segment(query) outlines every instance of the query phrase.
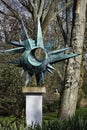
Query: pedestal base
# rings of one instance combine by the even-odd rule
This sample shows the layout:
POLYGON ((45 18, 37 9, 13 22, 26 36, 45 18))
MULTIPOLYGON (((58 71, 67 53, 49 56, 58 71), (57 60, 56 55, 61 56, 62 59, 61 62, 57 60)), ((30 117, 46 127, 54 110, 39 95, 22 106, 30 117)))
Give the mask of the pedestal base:
POLYGON ((37 93, 39 94, 42 93, 46 93, 46 88, 44 87, 23 87, 22 90, 23 93, 28 94, 35 93, 33 94, 37 93))
POLYGON ((36 95, 32 94, 34 95, 26 95, 26 122, 27 126, 30 125, 32 125, 33 122, 33 124, 38 123, 41 127, 42 123, 42 94, 40 95, 36 95))
POLYGON ((27 126, 32 125, 33 122, 33 124, 38 123, 41 127, 42 125, 42 97, 43 99, 42 94, 46 92, 46 91, 45 87, 23 87, 22 91, 26 94, 26 124, 27 126))

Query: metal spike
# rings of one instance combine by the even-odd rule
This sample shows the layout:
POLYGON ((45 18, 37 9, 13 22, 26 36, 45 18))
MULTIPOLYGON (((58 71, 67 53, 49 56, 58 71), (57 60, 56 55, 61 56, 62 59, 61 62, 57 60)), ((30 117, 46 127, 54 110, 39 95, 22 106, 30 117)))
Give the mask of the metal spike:
POLYGON ((32 45, 32 44, 28 35, 27 30, 24 24, 23 20, 20 20, 21 25, 22 29, 21 28, 22 34, 22 35, 24 39, 23 38, 24 42, 25 48, 29 48, 30 49, 32 45))
POLYGON ((52 55, 64 52, 65 51, 71 49, 69 48, 64 48, 62 49, 51 51, 47 54, 52 55))
MULTIPOLYGON (((9 42, 9 44, 21 47, 24 47, 24 45, 22 41, 21 42, 21 43, 17 41, 13 41, 9 42)), ((20 40, 19 39, 19 41, 20 41, 20 40)))
POLYGON ((15 48, 6 50, 3 50, 3 53, 12 53, 21 51, 25 48, 23 47, 19 47, 15 48))
POLYGON ((23 70, 25 69, 22 69, 21 73, 21 77, 23 75, 25 71, 23 70))
POLYGON ((43 48, 44 48, 43 40, 41 27, 40 22, 40 18, 38 16, 38 26, 37 39, 37 46, 39 46, 43 48))
POLYGON ((27 86, 29 82, 30 78, 30 75, 28 73, 26 76, 25 86, 27 86))
POLYGON ((46 70, 52 74, 54 73, 49 69, 46 70))
POLYGON ((47 67, 53 70, 55 70, 55 69, 52 65, 48 64, 47 67))
POLYGON ((19 41, 20 45, 22 43, 21 39, 20 37, 19 41))

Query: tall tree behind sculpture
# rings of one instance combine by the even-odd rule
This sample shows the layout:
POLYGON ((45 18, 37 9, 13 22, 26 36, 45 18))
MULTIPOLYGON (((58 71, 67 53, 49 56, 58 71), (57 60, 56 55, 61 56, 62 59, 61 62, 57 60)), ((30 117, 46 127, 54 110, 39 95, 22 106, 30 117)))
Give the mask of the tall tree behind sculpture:
MULTIPOLYGON (((72 117, 75 113, 77 101, 78 95, 79 82, 80 76, 80 67, 82 59, 82 55, 80 55, 78 58, 73 59, 69 60, 68 66, 67 69, 67 74, 65 82, 65 89, 63 93, 62 98, 61 109, 60 118, 64 119, 70 117, 72 117)), ((77 3, 75 0, 74 3, 75 10, 73 22, 72 39, 72 43, 73 49, 75 53, 80 53, 82 54, 83 48, 84 33, 85 29, 85 16, 87 0, 77 0, 77 3)))

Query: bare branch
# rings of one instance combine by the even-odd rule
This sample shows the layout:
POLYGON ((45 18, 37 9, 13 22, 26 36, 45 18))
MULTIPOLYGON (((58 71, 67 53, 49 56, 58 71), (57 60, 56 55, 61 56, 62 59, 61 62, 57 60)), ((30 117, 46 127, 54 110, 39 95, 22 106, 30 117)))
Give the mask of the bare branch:
POLYGON ((61 32, 65 43, 67 43, 67 39, 65 31, 63 28, 62 22, 59 16, 57 16, 57 21, 61 32))
POLYGON ((50 7, 52 4, 53 3, 52 0, 48 1, 48 3, 44 10, 43 9, 42 17, 42 21, 44 21, 46 15, 48 14, 50 7))
POLYGON ((27 0, 29 1, 28 2, 30 1, 31 6, 34 8, 34 4, 32 0, 27 0))
POLYGON ((63 81, 63 77, 60 71, 57 69, 57 71, 58 75, 61 80, 62 81, 63 81))
POLYGON ((67 3, 62 7, 64 8, 62 8, 55 13, 51 20, 51 21, 58 15, 68 7, 72 5, 73 3, 73 1, 71 0, 71 1, 67 3))
POLYGON ((37 5, 39 5, 37 0, 35 0, 35 7, 38 13, 38 10, 39 6, 37 5))
POLYGON ((3 15, 14 17, 15 16, 11 13, 6 13, 0 10, 0 13, 3 15))
POLYGON ((46 31, 48 26, 52 20, 51 20, 54 15, 55 9, 57 6, 60 0, 56 0, 52 2, 51 3, 51 4, 47 14, 44 19, 42 27, 43 33, 43 35, 46 31))
POLYGON ((36 20, 38 16, 37 17, 38 13, 38 1, 36 0, 34 2, 34 12, 35 22, 36 20))
POLYGON ((39 13, 39 17, 41 17, 43 11, 45 0, 42 0, 40 6, 39 11, 38 15, 39 13))
POLYGON ((5 0, 1 0, 2 3, 14 14, 14 18, 15 16, 19 21, 19 16, 18 12, 11 7, 5 0))
POLYGON ((18 0, 19 2, 25 6, 27 5, 27 4, 26 0, 18 0))
POLYGON ((0 10, 0 13, 4 15, 8 15, 6 13, 0 10))
POLYGON ((48 14, 46 16, 44 21, 43 22, 42 29, 43 27, 43 33, 44 35, 46 31, 48 26, 56 17, 58 15, 68 7, 73 4, 73 1, 71 1, 67 3, 63 6, 64 7, 59 10, 55 12, 56 11, 54 11, 56 7, 58 4, 58 0, 54 1, 56 2, 56 6, 54 2, 54 5, 52 2, 52 5, 49 10, 48 14))
POLYGON ((28 3, 23 0, 18 0, 22 6, 24 6, 32 15, 32 7, 30 1, 30 0, 29 1, 28 3))

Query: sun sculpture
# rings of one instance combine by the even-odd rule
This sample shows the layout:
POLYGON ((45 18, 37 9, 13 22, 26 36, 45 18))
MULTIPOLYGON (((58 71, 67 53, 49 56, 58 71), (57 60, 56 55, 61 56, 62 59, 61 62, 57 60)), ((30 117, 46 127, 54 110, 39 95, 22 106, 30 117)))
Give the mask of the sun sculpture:
POLYGON ((20 53, 22 54, 20 58, 18 59, 17 59, 10 61, 6 62, 9 64, 15 64, 17 66, 22 67, 22 75, 26 70, 27 72, 25 83, 25 86, 28 86, 29 81, 33 74, 35 74, 36 79, 37 83, 37 85, 38 85, 42 86, 44 83, 44 76, 46 72, 52 73, 52 72, 55 68, 51 65, 54 63, 62 61, 66 59, 68 59, 76 56, 79 54, 65 54, 61 52, 63 52, 69 49, 70 48, 65 48, 57 50, 52 51, 48 51, 48 49, 44 46, 42 32, 40 23, 40 19, 38 17, 38 25, 37 36, 37 40, 33 40, 29 38, 27 31, 27 30, 24 25, 23 20, 20 20, 21 28, 22 33, 21 33, 24 40, 20 42, 16 41, 11 41, 13 42, 9 43, 18 47, 11 49, 2 51, 4 52, 2 53, 20 53))

